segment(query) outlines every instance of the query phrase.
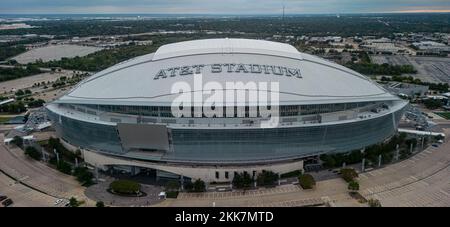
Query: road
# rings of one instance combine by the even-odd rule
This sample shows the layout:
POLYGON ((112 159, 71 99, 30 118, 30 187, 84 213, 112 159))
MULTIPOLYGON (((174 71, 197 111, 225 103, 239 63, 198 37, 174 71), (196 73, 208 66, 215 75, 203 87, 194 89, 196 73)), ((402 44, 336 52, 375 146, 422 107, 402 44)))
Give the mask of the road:
MULTIPOLYGON (((88 205, 96 204, 84 195, 85 188, 80 185, 73 176, 66 175, 48 166, 42 162, 33 160, 25 156, 20 148, 12 146, 6 146, 2 144, 0 147, 0 169, 7 174, 30 188, 31 188, 56 198, 65 198, 67 199, 73 196, 81 200, 87 201, 88 205)), ((3 134, 0 134, 0 140, 3 140, 3 134)))
POLYGON ((450 140, 448 137, 450 134, 450 128, 443 129, 447 137, 445 143, 436 148, 431 146, 422 152, 408 159, 381 169, 361 174, 360 175, 361 194, 365 197, 379 199, 383 206, 441 206, 446 207, 450 206, 450 140))

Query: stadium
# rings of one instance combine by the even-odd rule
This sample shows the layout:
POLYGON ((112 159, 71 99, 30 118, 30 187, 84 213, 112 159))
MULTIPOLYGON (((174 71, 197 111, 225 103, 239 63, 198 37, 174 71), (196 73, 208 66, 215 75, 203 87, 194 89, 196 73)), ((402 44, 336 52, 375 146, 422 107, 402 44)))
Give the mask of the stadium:
MULTIPOLYGON (((157 177, 202 179, 208 182, 231 182, 234 173, 246 171, 254 175, 263 170, 271 170, 280 174, 302 169, 305 160, 326 153, 348 152, 382 142, 394 135, 403 112, 408 103, 387 91, 366 77, 345 67, 311 55, 298 52, 292 45, 260 40, 238 39, 209 39, 175 43, 162 46, 156 52, 123 62, 85 79, 65 95, 46 106, 48 114, 61 141, 70 149, 80 150, 86 162, 103 170, 122 169, 134 174, 147 170, 153 170, 157 177), (265 90, 269 94, 277 93, 277 105, 272 105, 269 109, 277 109, 279 114, 277 123, 271 127, 260 127, 268 116, 251 115, 249 110, 258 105, 254 102, 224 102, 223 108, 239 109, 244 111, 224 116, 205 117, 205 113, 198 115, 194 110, 202 102, 193 102, 192 108, 184 108, 189 113, 181 117, 173 116, 172 103, 181 94, 172 92, 172 85, 183 80, 191 84, 197 75, 202 75, 202 83, 214 82, 222 84, 232 81, 239 81, 243 83, 277 82, 278 90, 270 88, 265 90)), ((189 92, 194 96, 202 95, 204 87, 195 87, 189 92)), ((248 87, 233 89, 250 92, 248 87)))

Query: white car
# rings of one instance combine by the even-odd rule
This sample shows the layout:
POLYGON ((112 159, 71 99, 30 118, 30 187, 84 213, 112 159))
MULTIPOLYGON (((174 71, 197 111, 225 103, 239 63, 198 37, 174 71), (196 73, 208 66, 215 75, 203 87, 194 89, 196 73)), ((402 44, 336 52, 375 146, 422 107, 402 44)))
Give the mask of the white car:
POLYGON ((54 204, 54 205, 58 205, 64 201, 63 199, 57 199, 54 204))

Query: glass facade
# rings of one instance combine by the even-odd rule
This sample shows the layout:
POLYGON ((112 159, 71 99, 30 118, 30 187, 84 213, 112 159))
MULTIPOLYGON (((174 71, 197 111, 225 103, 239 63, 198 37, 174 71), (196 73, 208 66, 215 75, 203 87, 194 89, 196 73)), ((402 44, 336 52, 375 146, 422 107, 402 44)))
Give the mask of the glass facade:
MULTIPOLYGON (((86 104, 82 105, 72 104, 60 104, 60 105, 82 112, 95 115, 97 111, 113 113, 157 117, 174 118, 172 111, 170 106, 134 106, 112 105, 90 105, 86 104)), ((298 116, 305 115, 329 113, 341 111, 350 110, 357 108, 372 106, 376 104, 382 104, 382 102, 356 102, 352 103, 321 104, 305 105, 288 105, 280 107, 280 117, 289 116, 298 116)), ((242 107, 245 112, 245 117, 250 117, 249 113, 249 106, 242 107)), ((192 111, 191 115, 195 117, 194 111, 194 107, 191 107, 192 111)), ((237 117, 237 107, 234 107, 235 111, 235 117, 237 117)), ((226 107, 224 107, 223 113, 226 113, 226 107)))
MULTIPOLYGON (((197 163, 212 162, 222 163, 227 162, 268 161, 309 156, 327 152, 344 152, 365 147, 382 141, 395 133, 396 125, 402 114, 402 110, 377 118, 342 124, 304 127, 275 128, 227 129, 199 129, 193 128, 171 129, 171 135, 172 151, 168 151, 162 156, 161 161, 172 161, 197 163)), ((115 126, 90 123, 69 118, 48 111, 58 133, 63 139, 76 146, 117 154, 126 155, 126 151, 122 149, 119 135, 115 126)), ((338 104, 335 108, 340 108, 338 104)))

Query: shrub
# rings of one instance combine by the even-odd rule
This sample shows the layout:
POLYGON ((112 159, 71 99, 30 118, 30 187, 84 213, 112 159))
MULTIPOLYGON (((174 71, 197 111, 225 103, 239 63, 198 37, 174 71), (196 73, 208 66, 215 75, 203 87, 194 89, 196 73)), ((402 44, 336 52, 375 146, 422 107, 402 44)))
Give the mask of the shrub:
POLYGON ((25 153, 24 151, 25 155, 26 155, 36 160, 40 160, 42 156, 40 152, 34 147, 28 146, 27 148, 26 146, 25 153))
POLYGON ((197 179, 193 184, 193 191, 196 192, 202 192, 206 191, 206 187, 205 182, 200 179, 197 179))
POLYGON ((298 178, 300 186, 304 189, 312 189, 315 185, 316 184, 315 180, 312 175, 308 174, 304 174, 300 176, 298 178))
POLYGON ((69 206, 72 207, 78 207, 80 206, 80 202, 78 201, 77 200, 75 197, 71 197, 69 200, 69 206))
POLYGON ((57 169, 63 173, 68 174, 70 175, 72 171, 72 169, 71 165, 63 160, 60 160, 57 164, 57 169))
POLYGON ((97 201, 96 203, 96 207, 105 207, 104 202, 100 201, 97 201))
POLYGON ((381 204, 379 200, 375 199, 369 199, 368 202, 369 207, 381 207, 381 204))
POLYGON ((110 185, 110 190, 113 192, 123 194, 138 194, 141 188, 141 185, 138 183, 134 181, 128 180, 115 180, 117 181, 113 181, 110 185))
POLYGON ((12 141, 10 142, 21 148, 23 147, 23 139, 19 136, 14 136, 12 141))
POLYGON ((298 177, 302 174, 302 170, 297 170, 293 171, 286 173, 280 175, 280 178, 287 178, 294 177, 298 177))
POLYGON ((193 183, 191 181, 187 181, 185 182, 184 183, 184 189, 189 192, 193 190, 193 183))
POLYGON ((350 182, 352 181, 359 176, 358 175, 358 174, 354 169, 350 168, 344 168, 342 169, 341 170, 342 177, 346 182, 350 182))
POLYGON ((171 180, 173 181, 168 181, 165 187, 166 191, 178 191, 180 187, 180 183, 177 181, 171 180))
POLYGON ((166 193, 166 198, 177 198, 177 197, 179 193, 178 191, 169 191, 167 192, 166 193))
POLYGON ((263 170, 259 175, 258 173, 257 181, 258 185, 262 186, 266 186, 275 185, 276 181, 278 181, 278 174, 275 173, 271 171, 267 171, 263 170))
POLYGON ((249 174, 246 172, 242 172, 244 173, 235 173, 234 176, 232 183, 235 188, 242 189, 247 189, 251 187, 253 181, 249 174))
POLYGON ((349 181, 348 188, 350 190, 355 191, 359 190, 359 183, 356 181, 351 181, 350 183, 349 181))
POLYGON ((82 185, 89 185, 93 184, 92 179, 94 177, 93 173, 90 172, 87 167, 78 167, 74 169, 74 173, 73 174, 82 185))

